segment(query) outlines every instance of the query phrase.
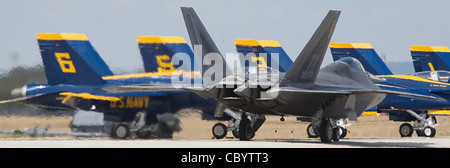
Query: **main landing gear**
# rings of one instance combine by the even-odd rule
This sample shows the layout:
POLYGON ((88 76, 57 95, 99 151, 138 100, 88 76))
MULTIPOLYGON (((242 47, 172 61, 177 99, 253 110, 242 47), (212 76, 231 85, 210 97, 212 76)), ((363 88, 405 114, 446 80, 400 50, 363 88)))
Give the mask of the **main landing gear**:
POLYGON ((149 123, 148 121, 147 123, 148 117, 146 112, 138 112, 134 120, 127 122, 112 122, 110 127, 111 133, 112 138, 117 139, 127 139, 131 137, 135 137, 144 139, 153 138, 172 138, 173 132, 181 130, 179 123, 179 119, 169 114, 161 114, 155 115, 157 122, 149 123))
POLYGON ((329 140, 330 138, 335 141, 338 141, 343 138, 347 135, 347 130, 346 128, 352 124, 347 124, 347 121, 344 119, 330 119, 322 118, 324 119, 319 119, 319 121, 312 121, 312 123, 308 125, 307 129, 306 130, 307 133, 309 138, 314 138, 321 137, 322 142, 325 142, 330 143, 331 141, 329 140), (323 132, 325 136, 320 136, 323 132))
POLYGON ((326 118, 316 119, 312 118, 312 122, 308 126, 306 130, 309 138, 315 138, 320 137, 321 141, 322 142, 326 143, 330 143, 333 141, 338 141, 343 138, 347 135, 347 131, 346 127, 350 126, 348 125, 345 119, 338 119, 326 118))
POLYGON ((436 118, 434 116, 430 116, 425 113, 421 114, 418 114, 411 110, 406 110, 409 114, 416 118, 417 120, 415 121, 413 127, 411 124, 407 123, 402 124, 399 128, 399 132, 402 138, 403 137, 411 137, 413 133, 413 131, 416 131, 417 135, 420 136, 430 137, 434 137, 436 133, 436 131, 435 127, 438 126, 436 118))
POLYGON ((229 132, 230 130, 235 138, 239 138, 241 140, 248 140, 252 139, 255 135, 256 132, 261 126, 265 121, 265 119, 266 119, 264 115, 259 115, 253 114, 247 115, 245 112, 232 110, 230 108, 226 108, 224 112, 225 113, 232 117, 232 119, 228 121, 228 126, 225 126, 225 124, 219 123, 215 124, 212 128, 212 131, 213 135, 216 139, 220 139, 224 138, 227 134, 228 130, 229 132))

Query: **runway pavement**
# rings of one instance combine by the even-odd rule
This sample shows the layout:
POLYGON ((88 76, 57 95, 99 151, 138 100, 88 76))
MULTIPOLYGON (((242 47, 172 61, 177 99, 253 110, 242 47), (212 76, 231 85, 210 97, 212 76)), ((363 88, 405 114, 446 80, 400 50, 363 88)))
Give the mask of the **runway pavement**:
POLYGON ((375 148, 379 147, 388 148, 450 148, 450 137, 427 138, 417 137, 411 138, 363 138, 343 139, 338 142, 334 142, 331 144, 326 144, 322 143, 317 139, 258 139, 251 141, 225 140, 208 140, 204 139, 200 140, 111 140, 106 138, 94 139, 67 139, 53 138, 31 139, 0 139, 0 148, 362 148, 375 148))

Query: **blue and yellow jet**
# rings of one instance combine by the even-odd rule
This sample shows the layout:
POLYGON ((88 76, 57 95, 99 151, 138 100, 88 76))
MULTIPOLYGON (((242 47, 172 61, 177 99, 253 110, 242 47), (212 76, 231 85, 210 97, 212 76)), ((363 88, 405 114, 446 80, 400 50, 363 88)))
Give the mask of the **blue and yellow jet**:
POLYGON ((173 113, 183 108, 198 108, 207 113, 213 113, 216 105, 215 101, 211 99, 204 99, 192 93, 185 91, 157 91, 113 93, 104 91, 100 88, 114 86, 140 84, 170 84, 172 71, 178 67, 170 64, 170 57, 178 52, 193 53, 182 37, 139 37, 138 41, 145 65, 146 73, 123 75, 114 75, 109 68, 90 43, 84 34, 37 34, 38 41, 48 83, 42 83, 28 84, 21 88, 13 90, 12 94, 19 98, 2 101, 0 103, 19 102, 32 105, 51 110, 73 110, 77 107, 82 109, 91 110, 104 113, 104 120, 112 122, 111 135, 116 138, 127 138, 132 134, 145 138, 149 137, 170 138, 173 132, 179 130, 178 119, 166 113, 173 113))
POLYGON ((450 83, 432 80, 415 75, 393 75, 391 72, 377 54, 371 45, 367 43, 330 43, 331 52, 335 61, 340 58, 345 57, 352 57, 358 59, 369 73, 378 75, 373 78, 376 83, 376 85, 383 89, 402 91, 423 94, 434 95, 445 99, 448 101, 442 102, 430 100, 408 98, 399 96, 395 97, 387 96, 382 102, 372 109, 373 110, 378 112, 389 113, 389 119, 395 121, 415 121, 414 127, 407 123, 401 124, 399 131, 402 137, 411 136, 414 130, 416 131, 419 136, 433 137, 436 132, 435 127, 437 123, 434 115, 450 115, 450 111, 441 109, 450 109, 450 100, 450 83))
POLYGON ((411 54, 411 55, 413 62, 414 67, 416 74, 417 72, 430 71, 440 71, 438 70, 450 71, 450 51, 448 47, 438 46, 411 46, 409 47, 411 54))

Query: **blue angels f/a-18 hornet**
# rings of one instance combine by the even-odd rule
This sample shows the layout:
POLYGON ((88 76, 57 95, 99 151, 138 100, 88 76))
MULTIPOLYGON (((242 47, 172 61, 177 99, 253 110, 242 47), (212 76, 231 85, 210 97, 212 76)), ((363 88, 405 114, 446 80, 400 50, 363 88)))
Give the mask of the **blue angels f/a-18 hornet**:
MULTIPOLYGON (((331 52, 335 61, 343 57, 352 57, 358 59, 369 73, 378 75, 372 78, 376 84, 378 86, 383 89, 408 92, 427 95, 431 95, 436 97, 440 97, 448 101, 438 101, 426 99, 409 98, 400 96, 394 97, 388 96, 379 104, 373 108, 368 110, 369 111, 373 110, 378 112, 389 113, 389 119, 395 121, 416 121, 412 127, 409 123, 405 123, 400 126, 399 132, 402 137, 412 136, 414 129, 419 136, 433 137, 436 132, 435 128, 437 125, 435 115, 449 115, 450 111, 446 110, 450 108, 450 91, 450 85, 447 81, 443 82, 429 78, 422 78, 421 75, 416 74, 410 75, 393 75, 386 65, 377 54, 371 45, 367 43, 330 43, 331 52)), ((429 68, 433 68, 431 63, 429 68)), ((430 71, 424 73, 430 74, 430 71)))
MULTIPOLYGON (((137 137, 146 138, 158 137, 163 138, 171 138, 173 132, 180 130, 178 119, 167 113, 173 113, 182 108, 197 108, 212 113, 217 103, 212 99, 205 99, 186 91, 160 91, 113 93, 102 90, 103 87, 136 84, 162 83, 171 84, 171 72, 166 72, 178 67, 167 64, 167 58, 178 52, 193 53, 182 37, 147 37, 137 38, 142 52, 151 52, 149 58, 155 58, 156 65, 146 66, 146 70, 153 72, 127 75, 114 75, 109 68, 90 43, 84 34, 63 34, 36 34, 43 62, 48 83, 38 83, 28 84, 11 92, 17 98, 1 101, 0 103, 17 102, 28 104, 51 110, 74 110, 75 107, 104 113, 104 120, 111 122, 111 137, 123 139, 135 134, 137 137)), ((153 61, 144 59, 144 63, 153 61)))

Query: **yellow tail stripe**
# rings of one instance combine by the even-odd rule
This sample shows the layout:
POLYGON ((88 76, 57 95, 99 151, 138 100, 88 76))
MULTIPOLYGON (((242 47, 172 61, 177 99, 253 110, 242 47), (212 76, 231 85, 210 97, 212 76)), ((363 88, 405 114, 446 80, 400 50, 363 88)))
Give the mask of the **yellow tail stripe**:
POLYGON ((87 41, 88 39, 85 34, 66 33, 40 33, 42 34, 37 34, 36 37, 39 40, 72 40, 87 41))
POLYGON ((252 39, 235 39, 234 41, 235 45, 246 46, 259 46, 259 44, 256 40, 252 39))
POLYGON ((258 40, 257 42, 263 47, 281 47, 281 45, 277 42, 279 41, 269 40, 258 40))
POLYGON ((450 52, 449 48, 448 47, 440 46, 410 46, 410 51, 423 52, 450 52))
POLYGON ((370 45, 372 44, 366 43, 330 43, 329 47, 332 48, 351 48, 368 49, 372 49, 374 48, 370 45))
POLYGON ((137 37, 137 42, 141 44, 143 43, 146 44, 163 43, 186 43, 186 40, 185 42, 184 38, 177 36, 141 36, 137 37))

